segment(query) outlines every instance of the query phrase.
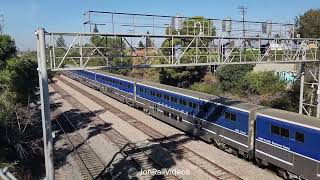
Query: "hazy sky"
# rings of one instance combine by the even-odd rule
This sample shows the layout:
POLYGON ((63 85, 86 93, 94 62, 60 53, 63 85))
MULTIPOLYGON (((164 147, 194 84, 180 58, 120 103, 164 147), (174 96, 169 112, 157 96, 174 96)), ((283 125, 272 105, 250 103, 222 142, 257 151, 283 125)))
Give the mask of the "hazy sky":
POLYGON ((184 16, 190 16, 199 15, 210 18, 221 18, 230 17, 233 19, 240 19, 240 14, 236 8, 241 5, 248 7, 247 19, 261 21, 271 20, 274 22, 293 22, 295 16, 302 14, 307 10, 311 8, 320 8, 320 0, 218 0, 134 0, 49 0, 0 0, 0 14, 4 14, 5 22, 5 26, 4 30, 6 34, 12 35, 15 39, 17 45, 20 50, 35 49, 35 39, 34 32, 37 27, 43 27, 49 31, 69 31, 78 32, 84 31, 83 22, 83 13, 88 10, 114 11, 117 12, 142 13, 165 15, 175 15, 178 13, 184 16))

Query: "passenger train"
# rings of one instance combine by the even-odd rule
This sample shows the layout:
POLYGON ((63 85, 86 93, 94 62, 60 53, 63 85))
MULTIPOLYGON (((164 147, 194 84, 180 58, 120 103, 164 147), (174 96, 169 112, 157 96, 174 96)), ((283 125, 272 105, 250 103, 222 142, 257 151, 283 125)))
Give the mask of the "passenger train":
POLYGON ((220 148, 226 151, 246 158, 253 161, 262 166, 266 166, 270 165, 277 168, 279 174, 286 179, 292 178, 303 179, 320 179, 320 119, 299 114, 252 104, 188 90, 150 82, 108 73, 99 73, 94 71, 80 70, 68 71, 66 75, 80 82, 122 102, 140 109, 148 114, 157 118, 175 127, 199 137, 205 141, 213 143, 220 148))

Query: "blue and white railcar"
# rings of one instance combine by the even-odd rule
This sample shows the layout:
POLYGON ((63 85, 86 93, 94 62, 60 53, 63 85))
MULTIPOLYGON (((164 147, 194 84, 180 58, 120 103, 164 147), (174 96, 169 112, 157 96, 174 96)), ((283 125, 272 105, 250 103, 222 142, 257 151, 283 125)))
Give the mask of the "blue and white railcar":
POLYGON ((227 99, 215 96, 179 88, 144 81, 137 83, 137 100, 147 107, 150 114, 180 129, 198 136, 207 141, 214 142, 222 148, 231 150, 249 158, 253 157, 254 136, 253 135, 254 113, 260 106, 227 99))
POLYGON ((285 111, 273 109, 263 109, 258 112, 256 119, 256 137, 255 153, 257 160, 264 164, 270 163, 283 169, 283 176, 289 176, 291 173, 299 175, 307 179, 320 179, 320 124, 319 119, 285 111), (289 175, 284 171, 290 171, 289 175))

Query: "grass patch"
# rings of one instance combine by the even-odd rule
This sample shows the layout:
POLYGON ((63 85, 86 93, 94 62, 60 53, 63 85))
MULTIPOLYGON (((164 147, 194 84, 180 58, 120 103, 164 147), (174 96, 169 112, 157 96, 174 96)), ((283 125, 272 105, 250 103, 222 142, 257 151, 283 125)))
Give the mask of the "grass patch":
POLYGON ((201 83, 194 83, 190 88, 191 90, 200 92, 214 95, 220 95, 222 93, 222 89, 220 84, 219 83, 211 84, 203 82, 199 82, 201 83))

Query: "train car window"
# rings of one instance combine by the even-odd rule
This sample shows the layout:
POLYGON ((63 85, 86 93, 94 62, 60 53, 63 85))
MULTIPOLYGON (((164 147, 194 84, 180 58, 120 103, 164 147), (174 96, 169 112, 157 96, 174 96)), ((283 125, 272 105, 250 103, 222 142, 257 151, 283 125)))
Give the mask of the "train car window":
POLYGON ((282 136, 282 137, 289 138, 289 129, 278 127, 280 126, 271 125, 271 133, 282 136))
POLYGON ((171 96, 171 101, 177 103, 177 98, 171 96))
POLYGON ((224 112, 224 118, 232 121, 236 121, 236 114, 228 112, 224 112))
POLYGON ((187 104, 186 100, 183 100, 183 105, 186 106, 187 104))
POLYGON ((289 138, 289 130, 284 128, 281 128, 281 136, 288 138, 289 138))
POLYGON ((193 108, 196 109, 197 109, 197 104, 195 103, 193 103, 193 108))
POLYGON ((128 86, 129 89, 131 87, 129 83, 128 86))
POLYGON ((296 131, 295 136, 296 141, 303 142, 304 142, 304 134, 299 132, 297 132, 296 131))
POLYGON ((191 107, 192 109, 193 104, 190 100, 189 102, 189 107, 191 107))
POLYGON ((179 104, 182 104, 182 99, 179 99, 179 104))
POLYGON ((280 127, 272 125, 271 126, 271 131, 273 134, 280 135, 280 127))
POLYGON ((236 114, 231 113, 230 120, 235 121, 236 121, 236 114))
POLYGON ((169 112, 165 111, 164 110, 164 115, 167 116, 169 116, 169 112))

